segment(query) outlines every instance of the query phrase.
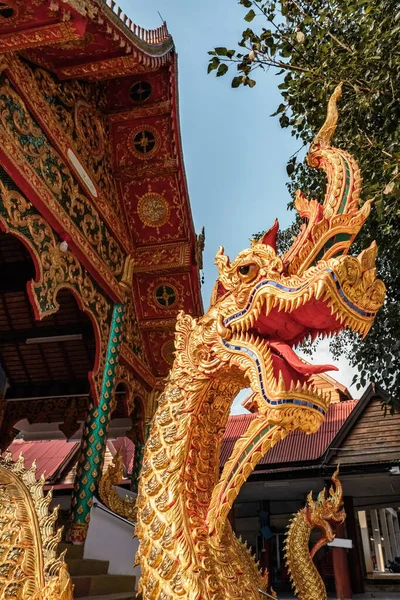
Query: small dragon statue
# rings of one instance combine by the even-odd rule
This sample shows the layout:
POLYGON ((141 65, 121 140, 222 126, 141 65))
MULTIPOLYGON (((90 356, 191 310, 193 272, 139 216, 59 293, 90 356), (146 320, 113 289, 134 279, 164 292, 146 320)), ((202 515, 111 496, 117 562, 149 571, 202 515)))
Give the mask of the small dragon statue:
POLYGON ((58 508, 50 514, 49 507, 53 493, 43 494, 44 476, 37 482, 35 465, 26 471, 22 455, 15 463, 8 453, 5 458, 0 460, 0 600, 73 600, 73 586, 64 561, 65 553, 57 557, 56 550, 61 538, 62 529, 55 532, 55 524, 58 514, 58 508))
POLYGON ((339 85, 329 101, 327 119, 312 144, 308 156, 309 165, 325 170, 328 182, 324 204, 296 193, 296 208, 305 221, 291 248, 281 257, 276 250, 277 221, 265 235, 231 262, 221 247, 216 257, 219 274, 208 311, 198 319, 182 313, 177 320, 175 340, 175 360, 152 423, 146 446, 137 499, 138 519, 136 531, 140 544, 137 558, 141 568, 140 590, 144 600, 261 600, 264 596, 259 590, 268 591, 266 578, 259 573, 252 559, 234 535, 227 518, 241 487, 265 453, 294 429, 314 434, 324 421, 330 402, 330 397, 312 385, 312 375, 334 368, 328 365, 308 365, 296 355, 294 348, 306 338, 336 334, 346 327, 366 336, 385 297, 385 285, 376 278, 375 260, 377 251, 375 242, 357 257, 348 255, 348 250, 370 212, 370 200, 359 209, 361 178, 358 164, 347 152, 329 145, 338 120, 337 101, 342 91, 339 85), (252 387, 258 414, 237 444, 221 475, 219 468, 221 442, 232 402, 240 389, 252 387))
POLYGON ((347 515, 342 507, 343 501, 342 487, 338 477, 339 468, 332 477, 333 486, 330 488, 328 498, 325 489, 319 494, 317 500, 313 501, 312 492, 308 495, 306 507, 300 510, 291 521, 289 527, 286 539, 285 552, 286 562, 295 592, 299 600, 327 600, 327 595, 324 583, 313 561, 313 557, 320 548, 334 540, 335 536, 332 525, 343 523, 347 515), (309 543, 311 532, 315 528, 320 529, 323 535, 309 552, 309 543))
POLYGON ((136 523, 137 516, 136 501, 128 497, 124 498, 120 496, 115 488, 122 481, 124 473, 123 460, 122 456, 118 451, 113 458, 112 464, 108 468, 106 472, 102 476, 99 483, 99 495, 102 502, 111 510, 115 513, 133 523, 136 523))

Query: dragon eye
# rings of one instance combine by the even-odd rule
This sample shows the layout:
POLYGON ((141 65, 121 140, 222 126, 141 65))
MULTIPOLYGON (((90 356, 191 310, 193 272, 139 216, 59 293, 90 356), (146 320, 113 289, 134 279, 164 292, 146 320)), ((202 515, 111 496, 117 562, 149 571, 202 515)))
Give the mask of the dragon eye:
POLYGON ((257 264, 251 263, 253 264, 248 264, 240 266, 238 269, 238 273, 241 280, 245 282, 249 282, 253 280, 257 275, 259 270, 259 266, 257 264))

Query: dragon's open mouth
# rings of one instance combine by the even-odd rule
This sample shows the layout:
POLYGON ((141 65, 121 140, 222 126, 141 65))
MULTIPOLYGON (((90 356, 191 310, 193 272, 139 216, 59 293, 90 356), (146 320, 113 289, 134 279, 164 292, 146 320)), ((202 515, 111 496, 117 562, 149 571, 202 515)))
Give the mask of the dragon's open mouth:
MULTIPOLYGON (((314 375, 338 369, 330 364, 312 365, 298 357, 294 349, 307 339, 330 336, 347 327, 364 334, 369 327, 369 315, 364 315, 353 315, 344 295, 338 300, 335 275, 331 272, 299 289, 284 288, 284 298, 281 289, 277 289, 273 282, 263 281, 257 284, 247 307, 239 313, 224 320, 224 324, 231 336, 229 344, 238 350, 245 348, 247 353, 251 355, 251 348, 256 349, 257 354, 261 354, 265 369, 258 365, 260 379, 267 379, 261 384, 266 396, 282 399, 296 398, 313 399, 319 405, 327 406, 330 402, 327 394, 315 386, 314 375)), ((278 399, 274 404, 282 404, 278 399)))

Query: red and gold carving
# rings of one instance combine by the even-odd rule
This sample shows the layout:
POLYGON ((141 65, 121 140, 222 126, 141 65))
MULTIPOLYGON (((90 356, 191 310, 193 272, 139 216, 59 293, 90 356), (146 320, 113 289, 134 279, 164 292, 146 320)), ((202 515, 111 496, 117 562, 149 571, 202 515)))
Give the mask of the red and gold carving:
POLYGON ((180 243, 176 243, 142 247, 135 250, 135 264, 134 273, 161 271, 175 269, 185 269, 190 270, 192 265, 191 250, 191 245, 185 241, 180 243))
POLYGON ((174 361, 175 345, 174 340, 173 338, 163 343, 161 350, 161 354, 166 363, 172 366, 172 365, 174 361))
POLYGON ((40 207, 48 211, 60 231, 68 233, 72 243, 80 250, 86 261, 94 267, 93 272, 102 279, 114 291, 117 298, 121 298, 121 289, 115 277, 121 275, 124 261, 124 255, 117 241, 105 231, 106 227, 95 208, 81 192, 70 171, 61 160, 59 155, 48 144, 42 132, 34 122, 27 111, 24 102, 8 83, 4 82, 0 87, 0 114, 1 124, 0 131, 1 151, 4 163, 13 168, 13 176, 17 176, 17 181, 32 193, 32 197, 40 207), (29 133, 32 137, 32 142, 29 146, 22 144, 22 140, 29 133), (60 198, 65 198, 66 204, 62 207, 60 198))
POLYGON ((116 373, 116 383, 115 388, 121 384, 127 389, 127 394, 126 407, 127 415, 131 415, 135 407, 135 397, 139 396, 142 400, 145 406, 149 390, 138 377, 134 370, 128 365, 124 361, 120 361, 116 373))
MULTIPOLYGON (((122 184, 123 195, 126 212, 131 224, 131 229, 135 231, 135 241, 137 245, 141 245, 163 241, 163 242, 182 239, 186 237, 185 217, 178 186, 175 177, 164 178, 160 177, 156 177, 150 181, 146 180, 142 182, 134 181, 127 181, 122 184), (165 222, 155 227, 148 224, 143 221, 143 212, 140 211, 142 197, 150 198, 150 194, 155 198, 164 198, 169 207, 168 219, 164 219, 165 222)), ((166 204, 164 204, 164 213, 166 210, 166 204)))
POLYGON ((156 229, 159 234, 159 229, 169 221, 171 212, 169 204, 165 198, 165 197, 160 194, 153 192, 148 192, 138 199, 137 212, 138 215, 143 224, 149 227, 157 228, 156 229))
POLYGON ((136 122, 126 122, 117 124, 113 124, 112 130, 113 136, 116 142, 115 147, 116 163, 118 167, 133 164, 138 161, 150 161, 156 158, 159 160, 164 160, 172 157, 171 136, 170 122, 165 116, 158 118, 149 118, 143 121, 139 127, 136 122), (135 148, 134 144, 134 140, 137 135, 146 131, 150 132, 155 141, 154 147, 149 151, 142 153, 135 148))

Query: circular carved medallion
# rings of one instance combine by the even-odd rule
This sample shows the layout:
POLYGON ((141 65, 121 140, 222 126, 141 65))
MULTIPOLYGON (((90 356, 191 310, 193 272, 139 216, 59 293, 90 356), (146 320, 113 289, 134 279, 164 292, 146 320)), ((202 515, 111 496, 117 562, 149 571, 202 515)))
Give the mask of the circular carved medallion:
POLYGON ((178 296, 177 290, 171 285, 167 283, 168 284, 161 285, 157 287, 154 293, 157 304, 163 308, 169 308, 175 304, 177 300, 178 296))
POLYGON ((163 358, 168 364, 172 365, 174 361, 175 344, 173 339, 171 339, 164 343, 161 349, 161 353, 163 358))
POLYGON ((141 127, 134 130, 130 135, 128 141, 128 146, 133 155, 142 160, 146 160, 156 153, 159 149, 160 141, 159 135, 157 129, 147 126, 145 128, 141 127))
POLYGON ((143 102, 150 97, 152 91, 152 87, 150 83, 146 81, 139 81, 132 85, 129 92, 131 99, 135 102, 143 102))
POLYGON ((0 20, 7 19, 11 19, 15 14, 15 8, 11 6, 10 6, 8 2, 0 2, 0 20))
POLYGON ((137 211, 139 217, 143 224, 150 227, 158 228, 163 226, 169 221, 170 215, 170 207, 166 199, 160 194, 152 192, 148 192, 141 197, 138 202, 137 211))

